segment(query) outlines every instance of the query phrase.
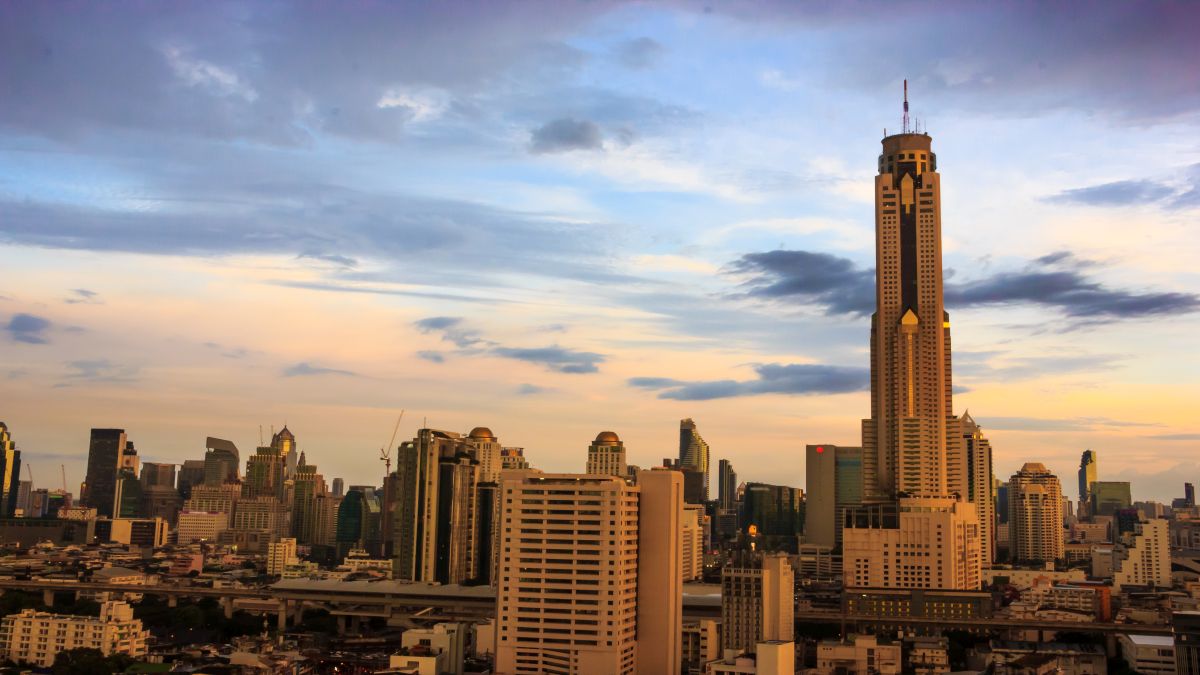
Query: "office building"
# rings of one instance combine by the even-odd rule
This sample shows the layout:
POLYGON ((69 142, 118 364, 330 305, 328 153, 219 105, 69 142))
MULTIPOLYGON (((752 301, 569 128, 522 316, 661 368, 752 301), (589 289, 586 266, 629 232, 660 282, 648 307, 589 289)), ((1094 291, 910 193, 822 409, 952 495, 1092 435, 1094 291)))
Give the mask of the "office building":
POLYGON ((689 469, 700 473, 702 477, 702 493, 690 503, 703 503, 708 501, 709 495, 710 451, 708 445, 700 435, 693 420, 689 418, 680 421, 680 439, 678 460, 682 468, 689 469))
POLYGON ((179 493, 175 486, 176 478, 176 465, 163 463, 146 462, 141 467, 140 486, 142 503, 139 510, 142 516, 148 518, 161 518, 171 526, 175 526, 182 503, 179 493))
POLYGON ((736 508, 737 480, 737 474, 734 469, 732 464, 728 459, 719 459, 718 478, 718 496, 719 508, 724 509, 732 509, 736 508))
POLYGON ((289 479, 293 477, 295 470, 298 465, 298 453, 295 435, 285 425, 279 432, 272 435, 271 447, 280 458, 283 471, 284 479, 289 479))
POLYGON ((19 663, 28 663, 47 668, 51 667, 60 652, 75 649, 96 649, 104 655, 123 654, 136 658, 146 655, 148 631, 143 628, 142 621, 133 617, 133 608, 125 602, 109 601, 101 605, 99 616, 79 616, 41 612, 30 609, 3 617, 0 627, 0 648, 7 660, 19 663))
POLYGON ((293 492, 291 530, 292 537, 302 545, 319 544, 321 523, 318 507, 320 497, 326 495, 326 486, 324 478, 317 470, 316 466, 307 463, 305 454, 301 451, 293 480, 293 492))
MULTIPOLYGON (((1078 473, 1079 517, 1084 519, 1086 510, 1092 505, 1092 487, 1098 478, 1098 453, 1088 448, 1082 453, 1078 473)), ((1087 516, 1096 515, 1093 513, 1086 513, 1087 516)))
POLYGON ((230 441, 213 437, 206 437, 206 451, 203 463, 204 474, 203 482, 208 485, 221 485, 227 483, 234 483, 239 482, 240 454, 235 444, 230 441))
POLYGON ((186 500, 190 497, 193 486, 202 485, 205 481, 206 469, 205 460, 185 460, 178 471, 177 480, 177 488, 181 499, 186 500))
POLYGON ((747 483, 741 499, 741 510, 738 520, 742 534, 752 538, 760 551, 781 551, 796 552, 805 522, 804 491, 798 488, 758 483, 747 483))
POLYGON ((1117 512, 1132 507, 1131 487, 1129 482, 1106 481, 1095 481, 1092 485, 1090 508, 1089 513, 1093 516, 1115 516, 1117 512))
POLYGON ((1025 563, 1036 562, 1052 562, 1065 557, 1062 509, 1062 494, 1060 480, 1041 463, 1027 463, 1009 479, 1008 495, 1010 555, 1013 561, 1025 563))
POLYGON ((948 464, 954 469, 948 477, 948 485, 951 493, 974 504, 980 523, 981 558, 985 566, 989 566, 995 559, 995 531, 996 523, 994 478, 992 466, 992 449, 989 441, 968 411, 959 421, 960 431, 948 464))
POLYGON ((847 510, 843 541, 843 578, 846 588, 978 590, 982 584, 982 568, 979 521, 974 504, 951 497, 904 498, 894 503, 873 504, 847 510))
POLYGON ((284 498, 285 486, 286 457, 281 455, 276 448, 267 446, 257 448, 255 453, 247 459, 245 477, 241 484, 242 496, 248 498, 269 497, 279 499, 284 498))
POLYGON ((1192 507, 1196 506, 1194 485, 1189 482, 1185 482, 1184 487, 1185 496, 1184 497, 1184 507, 1192 507))
POLYGON ((381 540, 381 504, 374 487, 368 486, 350 486, 337 509, 335 533, 336 557, 342 560, 351 550, 362 549, 372 556, 378 556, 381 540))
POLYGON ((753 654, 759 643, 771 641, 792 642, 794 635, 794 609, 795 585, 794 572, 786 555, 743 552, 733 556, 721 569, 722 648, 726 650, 737 650, 753 654))
POLYGON ((340 497, 344 496, 344 479, 339 477, 332 479, 331 485, 331 494, 335 497, 341 498, 340 497))
POLYGON ((496 672, 506 674, 556 672, 595 675, 680 673, 681 663, 682 604, 681 557, 682 480, 677 472, 660 470, 639 472, 635 486, 617 476, 515 472, 504 474, 501 485, 503 504, 497 601, 496 672))
POLYGON ((6 424, 0 421, 0 517, 14 517, 17 513, 20 482, 21 454, 17 449, 6 424))
POLYGON ((806 482, 804 528, 805 542, 831 548, 841 545, 845 510, 862 505, 862 448, 822 444, 806 446, 806 482))
POLYGON ((627 474, 626 453, 624 445, 616 433, 609 431, 604 431, 598 434, 588 449, 585 473, 592 475, 610 475, 625 478, 627 474))
POLYGON ((239 499, 234 510, 230 529, 242 532, 263 532, 269 542, 290 535, 290 511, 287 504, 272 496, 260 496, 239 499))
POLYGON ((14 515, 19 515, 23 517, 30 517, 32 505, 33 487, 32 481, 22 480, 18 484, 16 503, 14 515))
POLYGON ((96 509, 99 516, 113 518, 118 474, 121 466, 122 454, 127 444, 125 431, 121 429, 92 429, 89 446, 88 459, 84 485, 81 491, 81 505, 96 509))
POLYGON ((214 511, 205 511, 189 510, 185 508, 178 516, 176 534, 177 543, 184 545, 203 541, 216 542, 221 533, 228 529, 231 517, 229 513, 214 511))

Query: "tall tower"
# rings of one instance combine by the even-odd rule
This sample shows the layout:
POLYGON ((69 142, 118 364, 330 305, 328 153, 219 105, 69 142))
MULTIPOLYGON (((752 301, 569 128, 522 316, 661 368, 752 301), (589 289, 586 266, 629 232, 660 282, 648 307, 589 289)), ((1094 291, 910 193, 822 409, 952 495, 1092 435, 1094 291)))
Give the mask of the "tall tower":
POLYGON ((1079 516, 1083 518, 1087 509, 1087 516, 1095 516, 1090 511, 1091 498, 1093 487, 1098 477, 1098 456, 1095 450, 1088 449, 1082 453, 1078 472, 1079 516))
POLYGON ((696 426, 692 419, 687 418, 680 421, 680 433, 679 462, 682 468, 695 470, 703 475, 703 492, 699 503, 707 502, 709 495, 709 459, 710 455, 709 446, 699 434, 696 426))
POLYGON ((92 429, 91 434, 87 466, 81 501, 84 506, 96 508, 100 517, 115 517, 114 507, 118 474, 121 467, 122 456, 127 444, 125 431, 121 429, 92 429))
MULTIPOLYGON (((943 306, 943 289, 940 206, 940 177, 928 133, 908 133, 906 122, 904 133, 884 137, 875 184, 876 246, 876 311, 872 316, 871 343, 871 418, 863 420, 864 480, 867 501, 888 501, 903 493, 914 496, 943 496, 948 494, 946 482, 947 437, 958 430, 947 427, 952 413, 951 359, 949 317, 943 306)), ((905 93, 905 118, 907 122, 907 97, 905 93)))
POLYGON ((615 433, 610 431, 602 431, 595 439, 593 443, 589 446, 586 465, 586 473, 593 475, 611 475, 623 478, 627 477, 626 451, 623 443, 615 433))
POLYGON ((1009 480, 1009 517, 1011 558, 1018 562, 1047 562, 1064 558, 1064 539, 1062 521, 1062 493, 1060 481, 1042 463, 1027 463, 1009 480))
POLYGON ((21 454, 11 439, 7 426, 0 421, 0 516, 14 516, 17 506, 20 480, 21 454))

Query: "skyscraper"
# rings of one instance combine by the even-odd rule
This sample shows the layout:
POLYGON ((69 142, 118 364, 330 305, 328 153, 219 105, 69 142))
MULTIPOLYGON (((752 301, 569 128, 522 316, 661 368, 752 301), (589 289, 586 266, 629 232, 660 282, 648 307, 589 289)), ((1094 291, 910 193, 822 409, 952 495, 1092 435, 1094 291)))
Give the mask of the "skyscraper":
POLYGON ((124 429, 92 429, 89 446, 88 460, 84 485, 81 491, 81 502, 83 506, 95 508, 99 517, 114 517, 117 477, 121 466, 122 454, 126 446, 126 435, 124 429))
POLYGON ((291 478, 295 471, 298 461, 296 438, 285 424, 283 428, 272 436, 271 447, 280 456, 285 478, 291 478))
POLYGON ((611 431, 604 431, 598 434, 588 449, 585 473, 595 475, 611 475, 625 478, 627 473, 626 453, 623 443, 619 438, 617 434, 611 431))
POLYGON ((1088 511, 1094 516, 1113 516, 1117 511, 1131 507, 1132 503, 1130 482, 1120 481, 1094 481, 1091 485, 1091 504, 1088 511))
POLYGON ((0 421, 0 516, 9 517, 15 515, 17 507, 20 479, 21 460, 20 451, 16 449, 15 443, 11 438, 8 428, 4 423, 0 421))
POLYGON ((781 554, 768 555, 744 552, 734 556, 721 570, 722 648, 754 653, 758 643, 772 641, 791 642, 794 638, 794 607, 795 599, 794 572, 786 556, 781 554))
POLYGON ((291 536, 301 545, 320 544, 322 524, 318 510, 319 497, 326 495, 326 486, 324 478, 317 470, 316 466, 307 463, 305 455, 302 451, 299 456, 294 480, 291 536))
POLYGON ((843 573, 847 586, 875 586, 885 588, 977 589, 981 583, 980 523, 974 504, 950 491, 947 455, 960 444, 961 430, 953 414, 950 323, 943 301, 940 201, 940 176, 928 133, 909 133, 906 84, 902 133, 883 137, 875 183, 876 249, 876 309, 871 321, 871 417, 862 421, 863 508, 848 510, 843 531, 843 573), (954 533, 945 543, 952 550, 939 552, 934 536, 935 526, 954 533), (885 543, 908 548, 902 562, 885 543))
POLYGON ((996 523, 994 479, 992 464, 992 450, 990 443, 969 413, 965 413, 960 421, 962 437, 956 442, 951 464, 959 465, 955 474, 962 478, 949 481, 951 490, 975 505, 981 526, 980 535, 983 564, 988 565, 995 560, 995 533, 996 523))
POLYGON ((1195 492, 1194 485, 1189 482, 1185 482, 1184 487, 1184 504, 1188 507, 1193 507, 1196 505, 1195 498, 1195 492))
MULTIPOLYGON (((1091 504, 1092 486, 1098 479, 1098 457, 1095 451, 1089 449, 1082 452, 1078 473, 1079 517, 1085 517, 1084 509, 1089 509, 1091 504)), ((1095 516, 1090 511, 1087 516, 1095 516)))
POLYGON ((682 481, 677 471, 639 471, 636 485, 630 485, 622 477, 578 474, 542 474, 524 471, 507 473, 502 480, 499 580, 497 594, 496 671, 502 673, 577 673, 581 675, 656 675, 680 672, 682 617, 681 549, 682 481), (553 494, 555 504, 547 504, 547 494, 553 494), (568 529, 555 521, 569 521, 568 529))
POLYGON ((1050 562, 1063 558, 1065 554, 1062 509, 1062 491, 1059 479, 1040 463, 1027 463, 1009 479, 1008 499, 1009 517, 1010 557, 1017 562, 1050 562))
POLYGON ((862 461, 862 448, 824 444, 806 446, 806 485, 804 530, 806 543, 833 547, 842 545, 844 514, 848 508, 861 506, 863 490, 862 461))
POLYGON ((710 453, 708 445, 699 434, 695 424, 691 418, 687 418, 680 421, 680 432, 679 461, 682 468, 695 470, 703 475, 703 487, 702 498, 698 503, 707 502, 710 493, 709 460, 710 453))
POLYGON ((331 492, 333 496, 339 498, 344 495, 344 479, 339 477, 332 479, 332 483, 331 492))
POLYGON ((719 508, 724 509, 733 509, 736 505, 737 475, 731 462, 725 459, 719 460, 718 481, 718 492, 719 508))
POLYGON ((239 471, 240 459, 239 452, 235 444, 228 440, 211 437, 206 438, 206 452, 204 462, 204 482, 209 485, 218 485, 237 482, 239 478, 239 471))

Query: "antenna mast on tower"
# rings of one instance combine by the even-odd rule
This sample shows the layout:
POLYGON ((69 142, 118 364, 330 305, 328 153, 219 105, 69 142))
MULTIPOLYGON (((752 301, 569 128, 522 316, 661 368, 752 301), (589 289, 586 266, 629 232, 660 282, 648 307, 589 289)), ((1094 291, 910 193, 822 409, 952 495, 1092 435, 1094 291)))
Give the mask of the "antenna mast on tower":
POLYGON ((907 95, 907 79, 904 79, 904 86, 903 113, 902 133, 906 134, 910 133, 909 112, 909 107, 907 95))

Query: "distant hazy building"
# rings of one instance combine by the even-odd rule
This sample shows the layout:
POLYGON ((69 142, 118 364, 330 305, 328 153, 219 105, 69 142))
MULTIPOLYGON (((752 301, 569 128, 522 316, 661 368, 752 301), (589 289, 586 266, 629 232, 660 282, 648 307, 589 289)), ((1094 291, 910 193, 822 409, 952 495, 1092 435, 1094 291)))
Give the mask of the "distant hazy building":
POLYGON ((176 486, 176 464, 147 462, 142 465, 140 480, 142 504, 140 511, 145 518, 161 518, 171 526, 175 526, 182 501, 176 486))
POLYGON ((862 448, 822 444, 806 446, 806 481, 804 533, 806 543, 815 544, 832 548, 841 545, 845 509, 861 506, 863 490, 862 448))
POLYGON ((1122 509, 1127 509, 1132 506, 1131 487, 1129 482, 1108 481, 1095 481, 1092 486, 1090 514, 1094 516, 1113 516, 1122 509))
POLYGON ((609 431, 604 431, 597 435, 588 449, 586 468, 585 473, 595 475, 610 475, 625 478, 627 473, 626 453, 624 445, 616 433, 609 431))
POLYGON ((208 485, 219 485, 227 483, 235 483, 239 481, 240 454, 235 444, 230 441, 213 437, 207 437, 204 464, 204 477, 203 482, 208 485))
POLYGON ((344 496, 344 479, 339 477, 332 479, 331 490, 332 495, 339 498, 344 496))
POLYGON ((978 590, 982 584, 982 565, 980 543, 980 526, 974 504, 948 497, 902 498, 895 503, 869 504, 846 512, 846 524, 843 534, 843 578, 846 588, 978 590), (932 533, 943 533, 939 541, 932 533))
POLYGON ((1010 478, 1008 491, 1010 554, 1013 560, 1019 562, 1052 562, 1065 556, 1062 510, 1062 491, 1059 479, 1041 463, 1027 463, 1010 478))
POLYGON ((121 452, 120 463, 115 482, 114 505, 114 518, 135 518, 141 516, 142 498, 142 485, 139 479, 140 465, 140 458, 132 441, 127 441, 125 449, 121 452))
POLYGON ((692 419, 687 418, 680 421, 679 463, 683 467, 692 469, 703 475, 703 487, 702 498, 694 503, 702 503, 707 501, 709 497, 710 450, 708 445, 697 431, 696 425, 692 419))
POLYGON ((178 471, 177 480, 177 486, 181 499, 186 500, 191 496, 192 486, 201 485, 205 482, 206 469, 204 460, 185 460, 178 471))
POLYGON ((121 456, 126 446, 126 435, 123 429, 97 429, 91 429, 87 467, 80 501, 82 505, 95 508, 99 516, 111 518, 114 514, 114 505, 116 493, 116 484, 121 462, 121 456))
POLYGON ((176 536, 178 544, 185 545, 202 541, 216 542, 221 533, 227 530, 229 526, 231 515, 227 513, 215 511, 201 511, 184 509, 177 518, 176 536))
POLYGON ((794 572, 785 554, 740 553, 729 560, 721 571, 722 645, 724 649, 754 653, 758 643, 770 641, 792 641, 794 637, 794 572))
POLYGON ((975 505, 981 527, 980 532, 981 552, 983 564, 988 567, 995 559, 995 535, 996 521, 994 483, 991 444, 968 412, 960 419, 960 430, 955 449, 948 462, 955 470, 948 479, 948 490, 975 505))
POLYGON ((616 476, 512 472, 502 478, 502 516, 496 637, 496 672, 509 674, 555 672, 589 675, 656 675, 681 672, 682 601, 681 557, 682 480, 676 471, 642 471, 635 486, 616 476), (571 533, 565 536, 554 520, 572 521, 571 533), (546 503, 551 493, 556 503, 546 503))
POLYGON ((17 514, 18 503, 18 494, 20 486, 21 455, 10 435, 8 428, 4 423, 0 421, 0 517, 11 517, 17 514))
MULTIPOLYGON (((1092 501, 1092 487, 1098 478, 1098 454, 1089 448, 1082 453, 1078 473, 1078 491, 1079 517, 1083 519, 1085 509, 1090 508, 1092 501)), ((1089 517, 1095 513, 1087 513, 1089 517)))

